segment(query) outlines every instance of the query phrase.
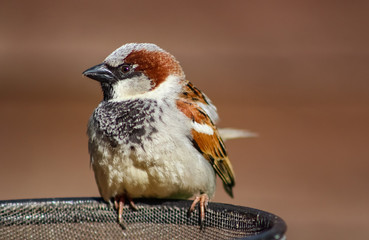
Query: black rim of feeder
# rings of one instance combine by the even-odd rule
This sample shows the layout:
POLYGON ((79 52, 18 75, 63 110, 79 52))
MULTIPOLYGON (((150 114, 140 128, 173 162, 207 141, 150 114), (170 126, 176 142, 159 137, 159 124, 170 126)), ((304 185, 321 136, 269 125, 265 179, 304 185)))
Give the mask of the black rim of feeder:
POLYGON ((283 219, 271 213, 253 208, 220 203, 210 202, 207 209, 204 229, 200 231, 198 208, 188 218, 187 211, 193 201, 187 200, 145 199, 134 199, 135 203, 139 210, 135 211, 125 206, 122 218, 126 221, 127 230, 122 230, 116 221, 117 214, 113 207, 105 202, 100 198, 48 198, 44 199, 25 199, 0 201, 0 238, 15 239, 29 236, 60 237, 66 234, 72 239, 88 237, 89 239, 131 237, 147 238, 151 237, 158 238, 181 238, 186 237, 199 239, 200 238, 209 239, 213 238, 222 239, 244 239, 251 240, 284 239, 287 227, 283 219))

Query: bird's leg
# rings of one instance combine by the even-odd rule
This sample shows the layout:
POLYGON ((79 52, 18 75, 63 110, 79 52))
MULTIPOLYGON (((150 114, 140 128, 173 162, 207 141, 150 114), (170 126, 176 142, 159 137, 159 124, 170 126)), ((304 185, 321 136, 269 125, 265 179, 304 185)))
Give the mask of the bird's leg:
POLYGON ((188 213, 189 217, 194 210, 197 204, 199 203, 200 215, 200 227, 202 228, 204 224, 206 207, 207 207, 209 200, 209 198, 207 194, 201 194, 200 196, 196 196, 188 211, 188 213))
POLYGON ((128 195, 127 198, 129 202, 130 206, 133 210, 138 211, 138 209, 134 202, 133 203, 132 197, 131 199, 128 195))
POLYGON ((125 229, 124 220, 123 222, 123 217, 122 217, 124 205, 126 200, 128 200, 130 207, 136 211, 138 211, 138 209, 134 202, 133 201, 129 196, 125 195, 119 195, 121 196, 116 196, 114 200, 114 206, 118 212, 118 222, 121 226, 124 230, 125 229))
POLYGON ((124 224, 122 216, 123 212, 124 205, 125 201, 125 199, 124 194, 123 196, 119 196, 115 197, 114 201, 114 205, 116 209, 118 212, 118 222, 120 226, 124 229, 126 229, 124 224))

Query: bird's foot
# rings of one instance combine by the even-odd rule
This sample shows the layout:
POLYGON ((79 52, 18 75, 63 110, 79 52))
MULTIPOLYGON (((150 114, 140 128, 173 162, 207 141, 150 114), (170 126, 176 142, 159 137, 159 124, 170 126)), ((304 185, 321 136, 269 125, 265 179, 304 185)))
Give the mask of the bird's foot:
POLYGON ((205 213, 209 200, 209 198, 207 194, 201 194, 200 196, 196 196, 196 197, 190 207, 188 211, 188 216, 190 216, 193 211, 194 211, 197 204, 199 203, 200 217, 200 227, 201 229, 204 227, 205 213))
POLYGON ((138 211, 138 209, 134 202, 133 203, 133 199, 126 195, 123 195, 115 197, 114 202, 114 206, 115 208, 118 212, 118 222, 120 226, 124 229, 126 229, 123 219, 123 217, 122 217, 124 205, 126 200, 128 200, 130 206, 133 210, 138 211))

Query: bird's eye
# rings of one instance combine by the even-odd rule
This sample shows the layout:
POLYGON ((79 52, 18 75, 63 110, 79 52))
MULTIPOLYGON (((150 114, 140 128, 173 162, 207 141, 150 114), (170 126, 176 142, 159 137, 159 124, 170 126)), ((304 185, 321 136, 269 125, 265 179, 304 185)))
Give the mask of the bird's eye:
POLYGON ((130 65, 122 65, 121 68, 122 72, 125 73, 129 72, 131 68, 130 65))

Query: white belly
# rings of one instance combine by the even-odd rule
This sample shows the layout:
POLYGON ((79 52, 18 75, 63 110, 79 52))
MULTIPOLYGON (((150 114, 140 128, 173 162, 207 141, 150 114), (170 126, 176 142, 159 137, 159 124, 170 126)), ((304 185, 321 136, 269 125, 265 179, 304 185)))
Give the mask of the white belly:
POLYGON ((211 198, 214 194, 215 190, 215 172, 210 164, 193 146, 188 136, 191 130, 190 122, 186 119, 177 119, 179 115, 163 114, 162 119, 155 126, 158 131, 154 134, 152 134, 150 139, 144 141, 140 144, 118 144, 118 146, 112 146, 110 142, 95 130, 91 121, 88 133, 90 139, 89 148, 93 168, 96 180, 101 196, 107 201, 118 195, 125 194, 133 198, 188 198, 194 195, 205 193, 211 198))
POLYGON ((143 149, 128 150, 123 147, 116 149, 112 149, 109 144, 101 144, 98 146, 92 146, 93 168, 100 193, 107 202, 111 198, 124 193, 133 198, 138 198, 142 197, 151 198, 187 198, 202 193, 207 193, 210 198, 214 195, 215 187, 215 173, 210 164, 195 149, 191 149, 190 143, 171 141, 169 138, 157 144, 149 145, 145 145, 143 149))

